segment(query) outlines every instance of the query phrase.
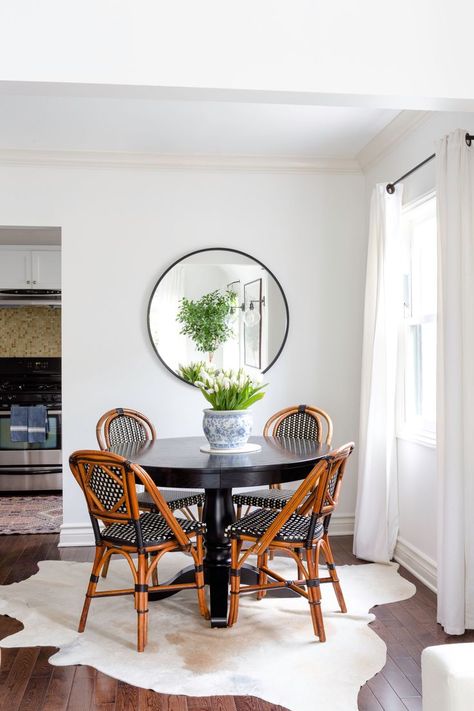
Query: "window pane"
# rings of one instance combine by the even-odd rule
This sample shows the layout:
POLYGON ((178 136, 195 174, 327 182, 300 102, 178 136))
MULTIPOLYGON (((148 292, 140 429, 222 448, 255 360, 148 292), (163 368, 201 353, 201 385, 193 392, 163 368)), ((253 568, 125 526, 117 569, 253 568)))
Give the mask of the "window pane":
POLYGON ((413 224, 412 243, 412 315, 416 317, 436 313, 437 290, 436 285, 437 279, 436 246, 436 221, 434 216, 413 224))
POLYGON ((404 218, 404 298, 405 305, 404 312, 405 323, 403 345, 403 423, 404 431, 415 435, 435 435, 436 395, 436 321, 437 299, 437 249, 435 199, 431 198, 420 205, 407 209, 404 218))
POLYGON ((411 325, 407 327, 406 348, 405 389, 405 419, 407 423, 413 422, 419 418, 422 412, 421 367, 422 360, 421 329, 420 325, 411 325))

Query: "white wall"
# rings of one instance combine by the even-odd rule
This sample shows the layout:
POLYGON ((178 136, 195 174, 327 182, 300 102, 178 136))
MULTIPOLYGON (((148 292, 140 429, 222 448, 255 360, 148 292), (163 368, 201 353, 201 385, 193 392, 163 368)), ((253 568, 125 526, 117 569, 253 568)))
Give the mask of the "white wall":
MULTIPOLYGON (((404 440, 398 440, 399 505, 400 513, 399 542, 395 557, 419 576, 433 588, 436 584, 436 540, 437 536, 436 485, 436 449, 404 440)), ((412 131, 393 144, 390 149, 366 167, 367 204, 373 186, 378 182, 389 182, 396 179, 436 151, 436 140, 458 127, 474 132, 474 114, 435 113, 429 115, 412 131)), ((433 160, 404 181, 404 202, 409 202, 435 189, 435 161, 433 160)))
MULTIPOLYGON (((147 301, 159 274, 181 255, 199 248, 218 246, 240 249, 257 257, 275 273, 286 293, 290 312, 290 329, 287 344, 277 364, 268 372, 268 395, 254 407, 256 433, 273 411, 293 403, 315 403, 330 412, 335 422, 335 445, 357 437, 358 424, 362 305, 365 273, 364 177, 356 175, 274 173, 82 167, 0 166, 0 225, 59 225, 62 229, 63 263, 63 390, 65 471, 64 490, 65 527, 62 541, 85 540, 78 531, 88 522, 81 494, 66 467, 68 454, 77 448, 95 447, 94 425, 102 412, 114 406, 128 406, 146 412, 156 423, 160 437, 201 434, 201 412, 205 404, 200 393, 173 377, 159 362, 148 339, 146 324, 147 301)), ((354 513, 356 471, 353 463, 348 475, 339 510, 342 515, 354 513)))

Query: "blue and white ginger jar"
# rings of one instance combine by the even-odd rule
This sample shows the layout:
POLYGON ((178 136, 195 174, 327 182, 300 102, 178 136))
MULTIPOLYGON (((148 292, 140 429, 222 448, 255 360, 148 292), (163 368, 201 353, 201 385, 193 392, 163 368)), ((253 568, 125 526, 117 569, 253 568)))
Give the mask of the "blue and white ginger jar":
POLYGON ((253 421, 252 415, 247 409, 241 410, 216 410, 210 409, 204 409, 203 426, 204 433, 212 449, 237 449, 242 447, 246 444, 251 432, 253 421))

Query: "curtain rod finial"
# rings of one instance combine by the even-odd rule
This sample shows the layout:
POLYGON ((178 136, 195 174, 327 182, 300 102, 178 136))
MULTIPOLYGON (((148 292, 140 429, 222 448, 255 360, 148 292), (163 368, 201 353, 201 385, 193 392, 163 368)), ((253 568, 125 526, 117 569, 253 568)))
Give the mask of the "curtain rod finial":
POLYGON ((386 187, 386 191, 390 194, 394 194, 395 192, 395 185, 391 183, 388 183, 386 187))

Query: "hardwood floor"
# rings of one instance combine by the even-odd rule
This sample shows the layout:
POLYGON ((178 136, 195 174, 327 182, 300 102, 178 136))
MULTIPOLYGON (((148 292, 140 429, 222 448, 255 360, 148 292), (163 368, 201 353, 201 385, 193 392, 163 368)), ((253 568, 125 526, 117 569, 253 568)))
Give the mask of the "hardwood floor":
MULTIPOLYGON (((161 695, 151 691, 136 688, 111 678, 89 667, 54 667, 48 664, 48 659, 54 652, 55 648, 2 649, 0 676, 0 709, 7 711, 269 711, 277 707, 252 697, 215 696, 206 698, 161 695)), ((436 623, 436 596, 406 571, 401 570, 402 575, 416 584, 417 592, 414 597, 405 601, 373 608, 376 618, 371 628, 387 643, 387 662, 384 668, 362 688, 359 694, 359 711, 421 711, 420 655, 423 648, 435 644, 465 641, 474 641, 474 631, 460 637, 448 637, 436 623)), ((92 560, 92 548, 57 549, 57 534, 20 536, 0 536, 0 584, 7 584, 25 579, 37 571, 37 561, 44 559, 57 559, 81 561, 92 560)), ((361 563, 351 553, 352 539, 348 536, 332 538, 336 563, 340 565, 361 563)), ((0 616, 0 639, 19 630, 23 626, 17 621, 5 616, 0 616)))

